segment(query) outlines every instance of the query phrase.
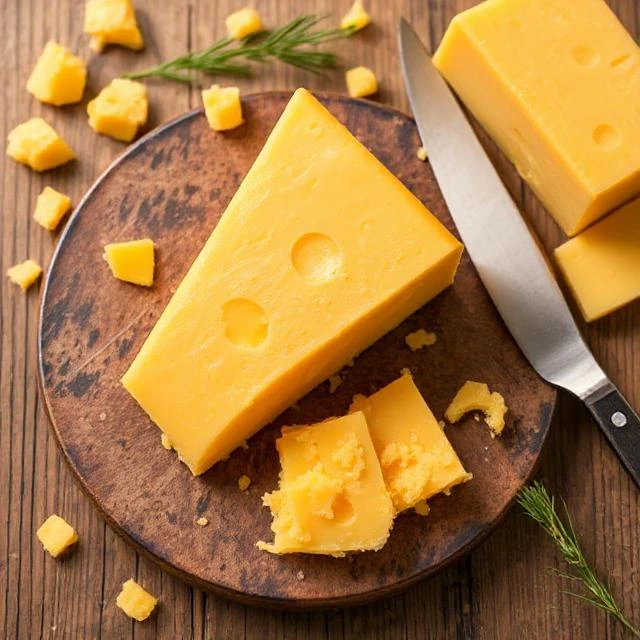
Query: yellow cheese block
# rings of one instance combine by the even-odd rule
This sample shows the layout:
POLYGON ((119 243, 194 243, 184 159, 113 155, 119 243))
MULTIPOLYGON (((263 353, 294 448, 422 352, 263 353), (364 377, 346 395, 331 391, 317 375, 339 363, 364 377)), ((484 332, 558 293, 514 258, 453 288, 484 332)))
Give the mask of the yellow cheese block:
POLYGON ((378 86, 376 76, 372 70, 364 66, 360 66, 351 69, 346 72, 345 76, 348 92, 351 97, 365 97, 374 94, 378 91, 378 86))
POLYGON ((208 122, 211 128, 216 131, 223 131, 232 129, 240 126, 243 122, 242 108, 240 97, 239 88, 234 86, 224 87, 217 85, 212 85, 210 88, 202 91, 202 96, 205 113, 208 122))
POLYGON ((252 8, 245 8, 234 12, 225 19, 225 24, 229 37, 240 40, 263 30, 262 20, 256 10, 252 8))
POLYGON ((371 22, 370 16, 365 9, 361 0, 355 0, 353 5, 341 20, 340 25, 341 29, 354 29, 354 31, 361 30, 371 22))
POLYGON ((307 91, 297 90, 223 216, 121 382, 161 428, 194 474, 201 474, 314 387, 327 378, 452 282, 463 247, 432 214, 307 91))
POLYGON ((40 526, 36 533, 36 535, 45 549, 54 558, 59 556, 66 552, 69 548, 77 542, 78 538, 77 534, 71 525, 58 515, 53 514, 40 526))
POLYGON ((640 296, 640 199, 637 199, 607 217, 556 249, 555 258, 586 320, 591 321, 599 318, 623 306, 640 296))
POLYGON ((278 554, 300 552, 341 556, 350 551, 378 550, 385 544, 392 526, 394 513, 363 413, 357 412, 350 415, 311 426, 284 428, 277 444, 282 467, 279 490, 263 497, 264 504, 270 507, 274 518, 271 528, 275 535, 273 544, 258 542, 258 548, 278 554))
POLYGON ((515 164, 518 170, 568 235, 575 234, 640 191, 640 49, 603 0, 488 0, 454 17, 434 58, 434 62, 465 103, 515 164))
POLYGON ((68 212, 71 207, 71 199, 65 195, 48 186, 46 186, 38 197, 33 217, 40 225, 49 230, 55 230, 63 217, 68 212))
POLYGON ((411 376, 406 374, 369 397, 356 396, 349 411, 361 411, 365 416, 376 452, 380 461, 385 482, 397 511, 403 511, 440 492, 448 492, 453 486, 468 481, 473 476, 467 473, 443 431, 415 385, 411 376))
POLYGON ((64 164, 75 158, 75 154, 71 149, 51 126, 41 118, 35 117, 15 127, 8 135, 7 154, 17 161, 25 164, 37 171, 44 171, 64 164))
POLYGON ((91 48, 100 53, 106 44, 115 44, 139 51, 144 45, 143 37, 138 27, 134 8, 131 0, 88 0, 85 8, 84 31, 92 36, 91 43, 91 48))
POLYGON ((42 268, 33 260, 29 259, 12 267, 7 270, 6 274, 14 284, 19 285, 23 290, 27 290, 40 276, 42 273, 42 268))
POLYGON ((465 414, 471 411, 480 411, 484 413, 485 421, 490 428, 492 437, 500 435, 505 425, 505 415, 508 410, 502 395, 497 392, 491 392, 486 384, 473 381, 466 381, 464 385, 460 388, 445 412, 446 419, 452 423, 458 422, 465 414))
POLYGON ((151 286, 153 281, 155 261, 154 256, 154 243, 150 238, 124 242, 107 244, 104 248, 104 257, 114 277, 124 281, 144 286, 151 286))
POLYGON ((146 620, 152 613, 157 603, 157 599, 144 589, 131 578, 122 584, 122 589, 116 600, 116 605, 128 616, 138 621, 146 620))

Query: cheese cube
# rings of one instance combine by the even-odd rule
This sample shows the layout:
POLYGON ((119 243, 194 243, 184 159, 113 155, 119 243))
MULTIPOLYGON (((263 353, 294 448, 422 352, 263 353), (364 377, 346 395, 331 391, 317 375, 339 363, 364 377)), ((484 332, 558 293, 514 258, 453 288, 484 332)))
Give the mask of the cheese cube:
POLYGON ((340 26, 343 29, 353 28, 356 32, 366 26, 371 22, 370 17, 364 8, 361 0, 356 0, 350 9, 344 16, 341 21, 340 26))
POLYGON ((603 0, 488 0, 454 17, 434 58, 434 62, 468 107, 516 166, 520 173, 568 235, 574 235, 605 214, 640 192, 640 119, 636 106, 640 104, 640 49, 603 0))
POLYGON ((6 274, 14 284, 19 285, 23 290, 27 290, 40 276, 42 272, 41 267, 34 261, 29 259, 8 269, 6 274))
POLYGON ((58 106, 78 102, 82 99, 87 77, 86 65, 83 60, 75 56, 66 48, 50 40, 46 45, 27 83, 27 91, 42 102, 58 106))
POLYGON ((243 123, 242 108, 240 100, 238 87, 221 87, 213 84, 210 88, 202 91, 202 96, 206 117, 211 128, 216 131, 220 131, 229 130, 237 127, 243 123))
POLYGON ((467 481, 472 477, 465 470, 444 432, 436 420, 413 381, 411 375, 404 375, 369 397, 356 396, 349 411, 362 411, 366 419, 374 446, 382 467, 382 473, 395 508, 399 512, 418 505, 422 501, 440 492, 448 492, 453 486, 467 481))
POLYGON ((67 196, 48 186, 38 196, 34 213, 34 219, 45 228, 49 230, 55 230, 63 216, 68 212, 71 207, 71 199, 67 196))
POLYGON ((503 396, 497 392, 490 392, 487 384, 471 381, 467 381, 457 393, 445 412, 446 419, 452 423, 459 421, 465 414, 471 411, 478 410, 484 413, 485 421, 492 431, 492 437, 501 433, 505 425, 505 416, 507 409, 503 396))
POLYGON ((122 141, 130 141, 135 137, 140 126, 146 123, 148 112, 148 103, 146 86, 142 83, 126 79, 116 78, 99 93, 97 97, 88 103, 87 110, 89 117, 89 124, 95 131, 122 141))
POLYGON ((299 552, 340 556, 349 551, 378 550, 385 544, 392 526, 394 513, 392 504, 384 482, 363 414, 357 412, 350 415, 310 426, 284 428, 276 444, 279 452, 282 468, 279 490, 264 496, 264 504, 270 507, 274 518, 271 528, 275 535, 274 543, 258 542, 258 548, 277 554, 299 552))
POLYGON ((165 432, 194 475, 201 474, 297 400, 452 283, 463 247, 415 197, 306 90, 296 91, 218 224, 122 380, 125 387, 165 432))
POLYGON ((48 551, 52 557, 56 558, 68 550, 71 546, 77 542, 78 538, 77 534, 73 528, 64 519, 54 513, 41 525, 36 534, 46 551, 48 551))
POLYGON ((116 44, 136 50, 140 49, 145 45, 137 24, 135 12, 131 0, 88 0, 85 9, 84 32, 92 36, 91 47, 98 52, 102 51, 105 44, 116 44))
POLYGON ((363 97, 375 94, 378 90, 377 80, 373 71, 368 68, 363 66, 359 66, 348 70, 345 75, 348 92, 351 97, 363 97))
POLYGON ((611 312, 640 297, 640 199, 637 199, 605 218, 555 250, 555 258, 579 306, 586 321, 590 322, 611 312))
POLYGON ((256 10, 251 8, 243 8, 231 14, 226 18, 225 23, 228 35, 233 39, 240 40, 263 30, 262 20, 256 10))
POLYGON ((62 139, 54 129, 41 118, 33 118, 14 128, 8 135, 8 141, 7 154, 19 162, 26 164, 36 171, 43 171, 57 167, 75 158, 75 154, 62 139))
POLYGON ((116 605, 128 616, 138 621, 144 621, 151 615, 157 603, 157 599, 145 590, 131 578, 122 584, 122 589, 116 600, 116 605))
POLYGON ((154 265, 154 243, 150 238, 124 242, 107 244, 104 248, 104 256, 114 277, 124 281, 144 286, 149 286, 153 285, 154 265))

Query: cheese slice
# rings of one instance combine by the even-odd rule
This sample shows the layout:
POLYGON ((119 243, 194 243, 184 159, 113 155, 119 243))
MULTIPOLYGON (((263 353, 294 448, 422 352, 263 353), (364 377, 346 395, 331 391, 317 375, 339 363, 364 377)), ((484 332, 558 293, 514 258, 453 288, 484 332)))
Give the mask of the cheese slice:
POLYGON ((284 428, 277 444, 282 467, 279 490, 263 497, 264 504, 270 507, 274 518, 271 528, 275 535, 274 543, 258 542, 258 548, 275 553, 301 552, 339 556, 350 551, 378 550, 385 544, 392 526, 394 513, 363 413, 356 413, 310 426, 284 428))
POLYGON ((397 512, 410 508, 440 492, 447 492, 455 485, 468 481, 473 476, 466 472, 456 453, 414 383, 410 374, 406 374, 369 397, 356 396, 349 411, 360 411, 365 415, 375 449, 381 464, 383 476, 397 512))
POLYGON ((305 89, 297 90, 223 216, 121 382, 161 428, 194 474, 201 474, 314 387, 327 378, 452 282, 463 247, 432 214, 305 89))
POLYGON ((516 166, 518 170, 568 235, 573 235, 640 192, 640 48, 622 26, 604 0, 488 0, 454 17, 434 58, 434 62, 465 103, 516 166))
POLYGON ((640 200, 638 198, 559 247, 555 251, 555 258, 581 310, 585 320, 590 321, 597 319, 640 297, 640 200))

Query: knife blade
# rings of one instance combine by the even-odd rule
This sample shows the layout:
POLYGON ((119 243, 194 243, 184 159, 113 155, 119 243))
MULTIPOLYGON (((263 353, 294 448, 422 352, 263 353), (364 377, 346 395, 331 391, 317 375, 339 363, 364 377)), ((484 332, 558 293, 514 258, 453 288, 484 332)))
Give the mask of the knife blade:
POLYGON ((422 142, 427 151, 430 164, 453 219, 478 274, 506 325, 526 358, 543 379, 574 394, 585 403, 636 484, 640 487, 640 418, 598 364, 583 339, 545 257, 473 130, 451 90, 434 65, 422 42, 409 24, 402 18, 399 27, 399 45, 402 71, 409 99, 422 142))

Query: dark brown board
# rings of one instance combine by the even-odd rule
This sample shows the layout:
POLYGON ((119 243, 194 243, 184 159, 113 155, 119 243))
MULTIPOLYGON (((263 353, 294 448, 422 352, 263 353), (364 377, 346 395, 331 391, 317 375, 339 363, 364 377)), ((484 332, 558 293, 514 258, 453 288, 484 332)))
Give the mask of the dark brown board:
MULTIPOLYGON (((41 387, 55 436, 65 457, 85 489, 114 529, 169 571, 201 587, 248 603, 296 608, 352 605, 388 595, 443 568, 484 538, 498 522, 535 465, 548 430, 556 395, 529 367, 503 325, 466 255, 454 285, 361 355, 333 395, 324 383, 252 439, 247 450, 241 450, 197 479, 160 444, 159 431, 118 382, 217 221, 285 105, 290 93, 255 94, 244 99, 245 125, 230 133, 216 134, 209 130, 201 111, 193 111, 149 134, 118 159, 89 191, 66 228, 51 265, 42 301, 39 346, 41 387), (465 379, 484 381, 504 395, 511 410, 503 438, 492 440, 487 427, 469 415, 459 425, 447 427, 447 434, 474 479, 448 496, 434 497, 430 516, 401 515, 384 550, 339 559, 301 555, 278 557, 256 550, 255 541, 270 538, 270 512, 261 506, 261 495, 277 486, 278 464, 274 441, 282 425, 313 422, 345 412, 354 393, 370 393, 396 378, 407 366, 438 418, 465 379), (156 281, 149 290, 114 280, 102 258, 103 244, 145 236, 153 237, 157 247, 156 281), (414 353, 404 343, 405 334, 422 327, 437 334, 437 344, 414 353), (240 493, 236 481, 244 473, 253 481, 247 494, 240 493), (194 523, 200 515, 210 520, 205 528, 194 523)), ((319 95, 328 108, 451 229, 455 230, 428 165, 416 159, 419 140, 413 120, 392 108, 332 95, 319 95)))

